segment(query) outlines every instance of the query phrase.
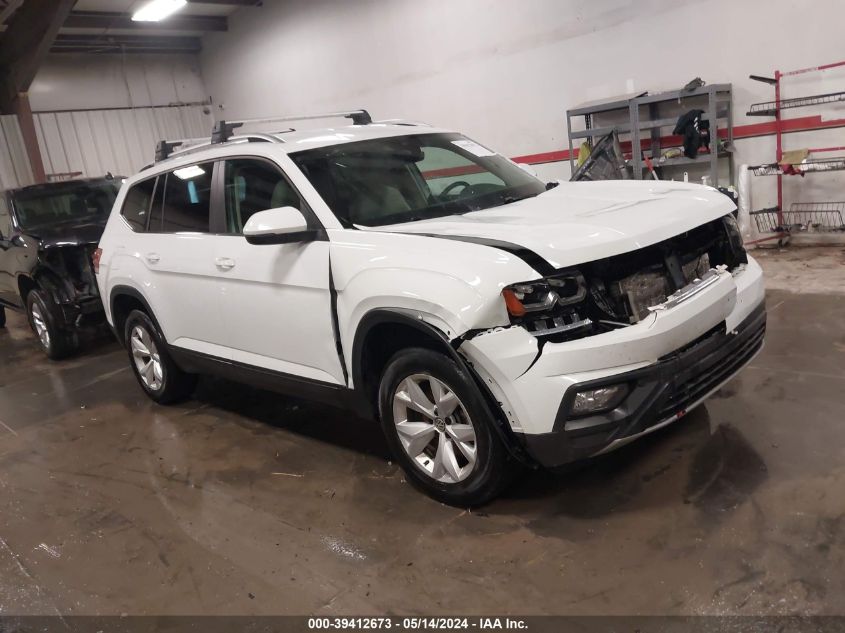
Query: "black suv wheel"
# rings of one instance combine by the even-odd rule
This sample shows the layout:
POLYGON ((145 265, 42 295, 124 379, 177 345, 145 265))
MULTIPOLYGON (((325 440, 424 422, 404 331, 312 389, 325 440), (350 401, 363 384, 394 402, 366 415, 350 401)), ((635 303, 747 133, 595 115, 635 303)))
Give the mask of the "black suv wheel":
POLYGON ((78 338, 76 333, 66 330, 63 326, 60 308, 48 293, 37 288, 30 291, 26 299, 27 312, 30 324, 47 356, 53 360, 58 360, 73 354, 78 348, 78 338))
POLYGON ((149 316, 140 310, 133 310, 129 315, 125 324, 124 337, 132 369, 140 385, 151 399, 161 404, 168 404, 184 399, 192 393, 196 385, 197 379, 196 375, 184 373, 174 362, 169 354, 163 337, 158 328, 149 316))
POLYGON ((412 483, 434 498, 445 503, 466 507, 482 504, 495 496, 505 485, 511 470, 509 456, 493 426, 495 422, 474 381, 451 358, 428 349, 412 348, 397 353, 388 363, 381 381, 379 393, 379 409, 381 423, 391 449, 412 483))

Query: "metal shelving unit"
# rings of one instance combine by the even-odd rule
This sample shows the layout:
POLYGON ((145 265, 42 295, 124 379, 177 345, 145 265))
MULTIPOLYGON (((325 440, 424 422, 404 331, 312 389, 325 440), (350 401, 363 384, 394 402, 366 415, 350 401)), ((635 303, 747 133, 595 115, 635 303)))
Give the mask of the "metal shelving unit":
POLYGON ((733 159, 730 152, 719 151, 720 141, 733 142, 732 95, 730 84, 712 84, 689 91, 675 90, 654 94, 643 92, 629 94, 607 100, 582 104, 566 111, 571 169, 575 170, 575 149, 582 139, 587 139, 591 146, 600 138, 615 130, 623 140, 623 148, 630 152, 633 177, 638 180, 646 177, 647 166, 643 158, 643 152, 650 157, 656 168, 687 167, 697 165, 709 166, 710 183, 719 187, 719 162, 722 158, 728 161, 729 180, 733 181, 733 159), (679 157, 660 160, 661 154, 667 147, 680 147, 681 141, 664 144, 666 139, 665 128, 673 129, 679 116, 691 109, 705 110, 702 118, 710 123, 711 152, 702 152, 695 158, 679 157), (584 130, 573 130, 573 118, 584 117, 584 130))

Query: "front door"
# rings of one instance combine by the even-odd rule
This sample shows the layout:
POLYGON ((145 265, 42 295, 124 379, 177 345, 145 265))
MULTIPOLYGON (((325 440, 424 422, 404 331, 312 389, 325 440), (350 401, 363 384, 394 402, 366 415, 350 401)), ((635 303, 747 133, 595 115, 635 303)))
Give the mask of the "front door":
POLYGON ((304 378, 335 384, 345 384, 335 342, 332 320, 332 305, 329 287, 329 241, 320 241, 274 245, 250 245, 242 235, 243 226, 254 212, 290 205, 297 208, 312 220, 317 220, 277 165, 266 160, 254 158, 238 158, 225 161, 224 175, 226 235, 217 238, 216 260, 221 266, 221 305, 227 341, 234 361, 304 378))

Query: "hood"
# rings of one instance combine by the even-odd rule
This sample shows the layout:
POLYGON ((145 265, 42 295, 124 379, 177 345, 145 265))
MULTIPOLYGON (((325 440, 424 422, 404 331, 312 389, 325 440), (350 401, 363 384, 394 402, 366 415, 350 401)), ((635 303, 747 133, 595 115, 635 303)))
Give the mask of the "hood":
POLYGON ((395 232, 507 242, 532 251, 556 268, 576 265, 636 250, 675 236, 730 213, 735 208, 731 200, 711 187, 675 182, 599 181, 595 182, 566 182, 533 198, 477 212, 368 229, 383 232, 395 232))
POLYGON ((69 246, 84 246, 98 243, 104 231, 104 224, 96 223, 78 224, 68 223, 30 230, 25 233, 38 240, 40 248, 46 249, 69 246))

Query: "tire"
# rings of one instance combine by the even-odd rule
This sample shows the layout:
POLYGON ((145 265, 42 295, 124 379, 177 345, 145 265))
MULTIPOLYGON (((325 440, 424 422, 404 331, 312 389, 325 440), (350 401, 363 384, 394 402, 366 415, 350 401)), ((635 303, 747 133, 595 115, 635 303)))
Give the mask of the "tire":
POLYGON ((139 310, 132 310, 125 323, 124 336, 131 368, 144 392, 154 401, 160 404, 168 404, 177 402, 190 396, 196 387, 197 376, 182 371, 171 358, 165 341, 157 326, 147 314, 139 310))
POLYGON ((381 379, 379 390, 379 418, 390 448, 412 484, 433 498, 447 504, 463 507, 478 506, 488 501, 498 494, 509 480, 512 469, 511 460, 494 426, 496 422, 473 379, 448 356, 424 348, 411 348, 395 354, 388 363, 381 379), (432 415, 422 413, 418 403, 432 415))
POLYGON ((6 317, 5 308, 2 306, 0 306, 0 328, 1 328, 5 327, 6 323, 6 317))
POLYGON ((78 338, 75 332, 67 330, 60 317, 61 312, 59 307, 48 293, 39 288, 35 288, 28 293, 26 300, 27 313, 30 326, 37 337, 44 351, 51 360, 58 360, 68 357, 77 351, 79 346, 78 338))

